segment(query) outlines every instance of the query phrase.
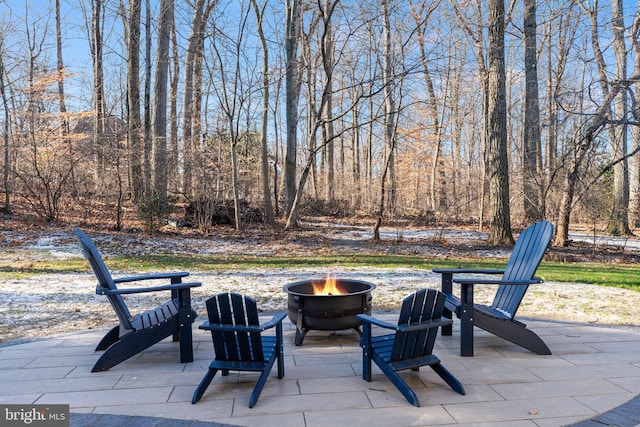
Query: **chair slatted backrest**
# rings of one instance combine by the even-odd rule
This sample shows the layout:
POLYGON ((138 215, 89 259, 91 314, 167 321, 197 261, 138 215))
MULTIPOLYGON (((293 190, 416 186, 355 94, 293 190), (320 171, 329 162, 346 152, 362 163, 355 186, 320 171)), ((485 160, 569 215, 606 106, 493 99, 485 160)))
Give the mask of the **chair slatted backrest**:
MULTIPOLYGON (((398 326, 407 326, 431 320, 441 319, 443 312, 446 296, 440 291, 433 289, 422 289, 406 297, 403 301, 398 322, 398 326)), ((411 359, 424 356, 431 355, 437 335, 438 328, 432 328, 414 331, 396 332, 391 357, 391 362, 411 359)))
MULTIPOLYGON (((553 224, 548 221, 540 221, 528 227, 519 235, 503 275, 503 280, 529 280, 533 278, 550 243, 553 236, 554 230, 553 224)), ((527 290, 528 285, 500 285, 493 302, 492 307, 497 309, 513 318, 527 290)))
MULTIPOLYGON (((259 326, 259 321, 257 305, 253 298, 235 293, 221 293, 208 299, 206 303, 210 325, 247 326, 259 326)), ((216 360, 229 361, 256 362, 265 362, 261 336, 259 332, 235 331, 231 330, 227 331, 211 330, 216 360)))
MULTIPOLYGON (((104 263, 97 248, 93 242, 84 232, 77 228, 73 229, 81 245, 84 257, 88 260, 98 281, 96 292, 100 290, 113 290, 117 289, 114 281, 108 269, 104 263)), ((106 294, 107 297, 118 317, 125 329, 133 329, 131 322, 132 316, 128 309, 124 300, 121 295, 106 294)))

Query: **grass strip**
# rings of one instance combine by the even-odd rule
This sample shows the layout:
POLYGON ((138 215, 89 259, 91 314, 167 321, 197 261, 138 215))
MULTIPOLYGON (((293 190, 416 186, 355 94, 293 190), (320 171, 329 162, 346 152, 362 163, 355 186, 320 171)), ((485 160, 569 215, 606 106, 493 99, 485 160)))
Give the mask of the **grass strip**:
MULTIPOLYGON (((293 268, 328 268, 338 266, 344 267, 407 268, 430 270, 434 268, 452 268, 456 267, 490 269, 504 268, 507 260, 482 258, 464 259, 438 259, 421 256, 377 254, 331 255, 270 257, 233 255, 191 255, 159 254, 154 255, 131 257, 116 257, 106 258, 105 262, 112 271, 135 271, 142 272, 176 270, 199 271, 293 268)), ((581 283, 620 287, 640 291, 640 266, 628 264, 551 262, 543 262, 537 272, 537 276, 549 281, 581 283)), ((58 259, 23 262, 16 260, 0 262, 0 280, 7 280, 47 273, 84 272, 90 270, 87 262, 83 258, 58 259)))

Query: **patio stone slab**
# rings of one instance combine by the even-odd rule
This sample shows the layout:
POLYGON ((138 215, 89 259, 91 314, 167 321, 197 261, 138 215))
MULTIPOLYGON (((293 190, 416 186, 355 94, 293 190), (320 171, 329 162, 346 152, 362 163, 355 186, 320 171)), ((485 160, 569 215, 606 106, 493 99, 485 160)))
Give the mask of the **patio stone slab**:
POLYGON ((495 402, 482 402, 445 405, 446 410, 459 422, 465 423, 478 422, 495 422, 509 420, 532 420, 571 416, 581 416, 588 417, 597 414, 591 409, 570 397, 559 397, 555 398, 511 400, 495 402))
MULTIPOLYGON (((329 332, 311 331, 301 347, 293 345, 295 329, 287 319, 285 323, 285 378, 278 380, 273 370, 255 407, 248 409, 248 400, 258 378, 257 374, 232 372, 227 377, 217 376, 197 405, 190 404, 192 395, 214 356, 210 335, 194 328, 194 363, 179 364, 179 346, 169 338, 105 372, 91 373, 91 368, 100 355, 94 347, 106 331, 90 331, 0 347, 0 403, 9 404, 61 403, 70 405, 77 427, 82 421, 99 420, 95 427, 109 427, 125 420, 132 425, 146 421, 156 423, 150 425, 292 427, 341 426, 392 426, 557 427, 593 419, 623 404, 640 393, 640 328, 574 324, 567 322, 523 321, 543 337, 553 352, 552 356, 538 356, 483 331, 476 330, 475 357, 460 357, 457 321, 452 336, 438 337, 434 352, 465 387, 467 395, 456 394, 427 366, 416 372, 401 372, 402 376, 415 391, 423 406, 419 408, 411 406, 374 364, 372 383, 362 380, 362 358, 358 335, 352 331, 329 332), (170 424, 175 419, 185 424, 170 424)), ((395 313, 378 313, 378 318, 395 322, 395 313)))

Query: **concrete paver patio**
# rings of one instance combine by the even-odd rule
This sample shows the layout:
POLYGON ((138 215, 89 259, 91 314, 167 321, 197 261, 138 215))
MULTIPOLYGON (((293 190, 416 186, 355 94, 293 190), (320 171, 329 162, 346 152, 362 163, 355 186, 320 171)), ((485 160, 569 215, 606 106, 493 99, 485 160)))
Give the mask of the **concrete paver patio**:
MULTIPOLYGON (((418 372, 409 371, 403 374, 420 399, 423 407, 412 407, 374 365, 374 377, 371 383, 362 380, 361 351, 356 333, 350 330, 334 332, 310 331, 300 347, 293 346, 294 326, 285 319, 285 378, 278 380, 274 369, 256 406, 249 410, 248 400, 258 374, 233 372, 227 377, 216 377, 199 403, 191 405, 191 397, 213 357, 210 334, 197 329, 200 318, 194 326, 195 362, 180 364, 178 344, 166 340, 106 372, 90 373, 97 356, 93 349, 105 331, 93 331, 62 335, 32 342, 0 347, 0 404, 70 404, 72 413, 155 417, 204 421, 240 426, 280 427, 375 426, 538 426, 543 427, 562 426, 593 417, 628 401, 640 393, 640 327, 612 327, 563 322, 551 322, 526 319, 526 323, 542 337, 553 352, 553 356, 538 356, 480 330, 476 330, 475 357, 460 358, 457 322, 452 336, 438 338, 434 352, 464 385, 467 393, 464 397, 453 391, 427 366, 418 372)), ((374 313, 378 317, 395 323, 397 313, 374 313)), ((71 421, 79 426, 86 418, 78 416, 71 421)))

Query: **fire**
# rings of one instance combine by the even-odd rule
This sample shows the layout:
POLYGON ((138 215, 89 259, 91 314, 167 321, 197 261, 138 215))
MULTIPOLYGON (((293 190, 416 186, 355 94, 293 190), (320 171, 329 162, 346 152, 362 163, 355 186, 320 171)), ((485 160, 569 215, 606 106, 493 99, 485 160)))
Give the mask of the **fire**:
POLYGON ((313 295, 340 295, 345 293, 337 286, 337 278, 327 275, 325 282, 312 282, 313 290, 313 295))

